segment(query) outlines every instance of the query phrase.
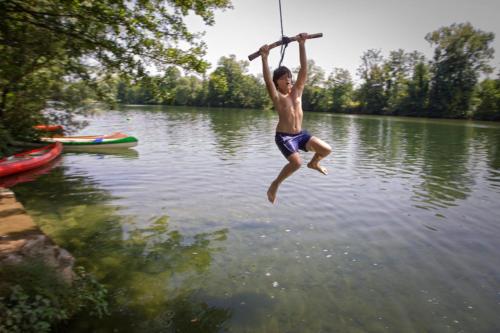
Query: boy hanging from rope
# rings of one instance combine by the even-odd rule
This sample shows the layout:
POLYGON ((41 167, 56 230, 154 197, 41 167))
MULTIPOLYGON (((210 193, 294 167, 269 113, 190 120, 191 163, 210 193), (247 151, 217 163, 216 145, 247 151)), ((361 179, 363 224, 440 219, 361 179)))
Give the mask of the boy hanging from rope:
POLYGON ((260 53, 262 60, 263 70, 263 74, 267 90, 277 112, 279 119, 276 129, 275 142, 282 153, 288 161, 277 177, 271 184, 267 192, 268 199, 271 203, 275 203, 277 191, 282 182, 300 168, 302 161, 298 151, 299 149, 305 151, 312 151, 316 153, 307 165, 309 168, 317 170, 323 174, 327 175, 327 169, 319 165, 319 161, 331 153, 331 148, 327 143, 316 137, 312 136, 306 131, 302 129, 303 112, 302 107, 302 95, 304 88, 307 75, 307 60, 305 48, 305 42, 309 34, 303 33, 296 36, 299 44, 300 64, 300 69, 295 84, 292 84, 292 75, 290 70, 284 66, 280 66, 274 71, 272 80, 268 64, 269 45, 265 45, 260 48, 260 53))

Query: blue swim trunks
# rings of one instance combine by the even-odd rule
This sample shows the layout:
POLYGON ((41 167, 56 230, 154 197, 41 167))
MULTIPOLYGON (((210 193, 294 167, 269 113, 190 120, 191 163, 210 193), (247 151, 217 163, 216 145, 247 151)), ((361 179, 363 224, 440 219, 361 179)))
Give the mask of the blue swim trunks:
POLYGON ((300 149, 307 152, 306 145, 312 136, 306 131, 304 130, 296 134, 292 134, 280 132, 276 132, 275 141, 282 154, 287 158, 292 154, 296 152, 300 149))

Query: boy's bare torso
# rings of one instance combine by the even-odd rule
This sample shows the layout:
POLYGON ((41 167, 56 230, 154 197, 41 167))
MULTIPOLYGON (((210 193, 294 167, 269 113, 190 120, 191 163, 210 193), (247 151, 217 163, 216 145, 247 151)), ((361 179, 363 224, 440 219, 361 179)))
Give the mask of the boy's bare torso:
POLYGON ((276 132, 280 132, 284 133, 295 134, 299 133, 302 129, 303 110, 301 104, 301 97, 296 90, 297 89, 292 88, 291 92, 287 95, 278 92, 278 98, 274 105, 279 117, 279 120, 276 128, 276 132))

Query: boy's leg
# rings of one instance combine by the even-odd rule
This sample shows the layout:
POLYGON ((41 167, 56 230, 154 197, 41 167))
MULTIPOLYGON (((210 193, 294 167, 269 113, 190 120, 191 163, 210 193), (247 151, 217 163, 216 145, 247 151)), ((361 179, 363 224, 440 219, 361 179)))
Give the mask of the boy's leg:
POLYGON ((316 153, 311 160, 307 165, 310 168, 317 170, 322 173, 326 175, 328 173, 326 168, 319 165, 319 161, 331 153, 332 149, 327 143, 322 140, 318 138, 313 136, 306 144, 306 149, 309 151, 313 151, 316 153))
POLYGON ((298 152, 292 154, 287 158, 289 163, 283 167, 281 171, 277 177, 272 183, 269 188, 267 192, 268 200, 272 203, 274 203, 276 199, 276 194, 281 183, 288 177, 300 168, 302 162, 298 152))

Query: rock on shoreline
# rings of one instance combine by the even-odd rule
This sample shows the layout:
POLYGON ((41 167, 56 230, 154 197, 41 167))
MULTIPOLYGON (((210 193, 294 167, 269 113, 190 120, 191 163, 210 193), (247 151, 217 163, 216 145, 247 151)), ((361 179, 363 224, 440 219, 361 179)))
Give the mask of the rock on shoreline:
POLYGON ((46 235, 36 226, 32 219, 26 212, 22 204, 17 201, 13 192, 7 189, 0 187, 0 265, 9 263, 10 264, 20 263, 26 260, 34 259, 41 259, 48 265, 55 268, 61 275, 66 282, 71 283, 75 276, 73 269, 75 259, 69 252, 59 247, 46 235))

